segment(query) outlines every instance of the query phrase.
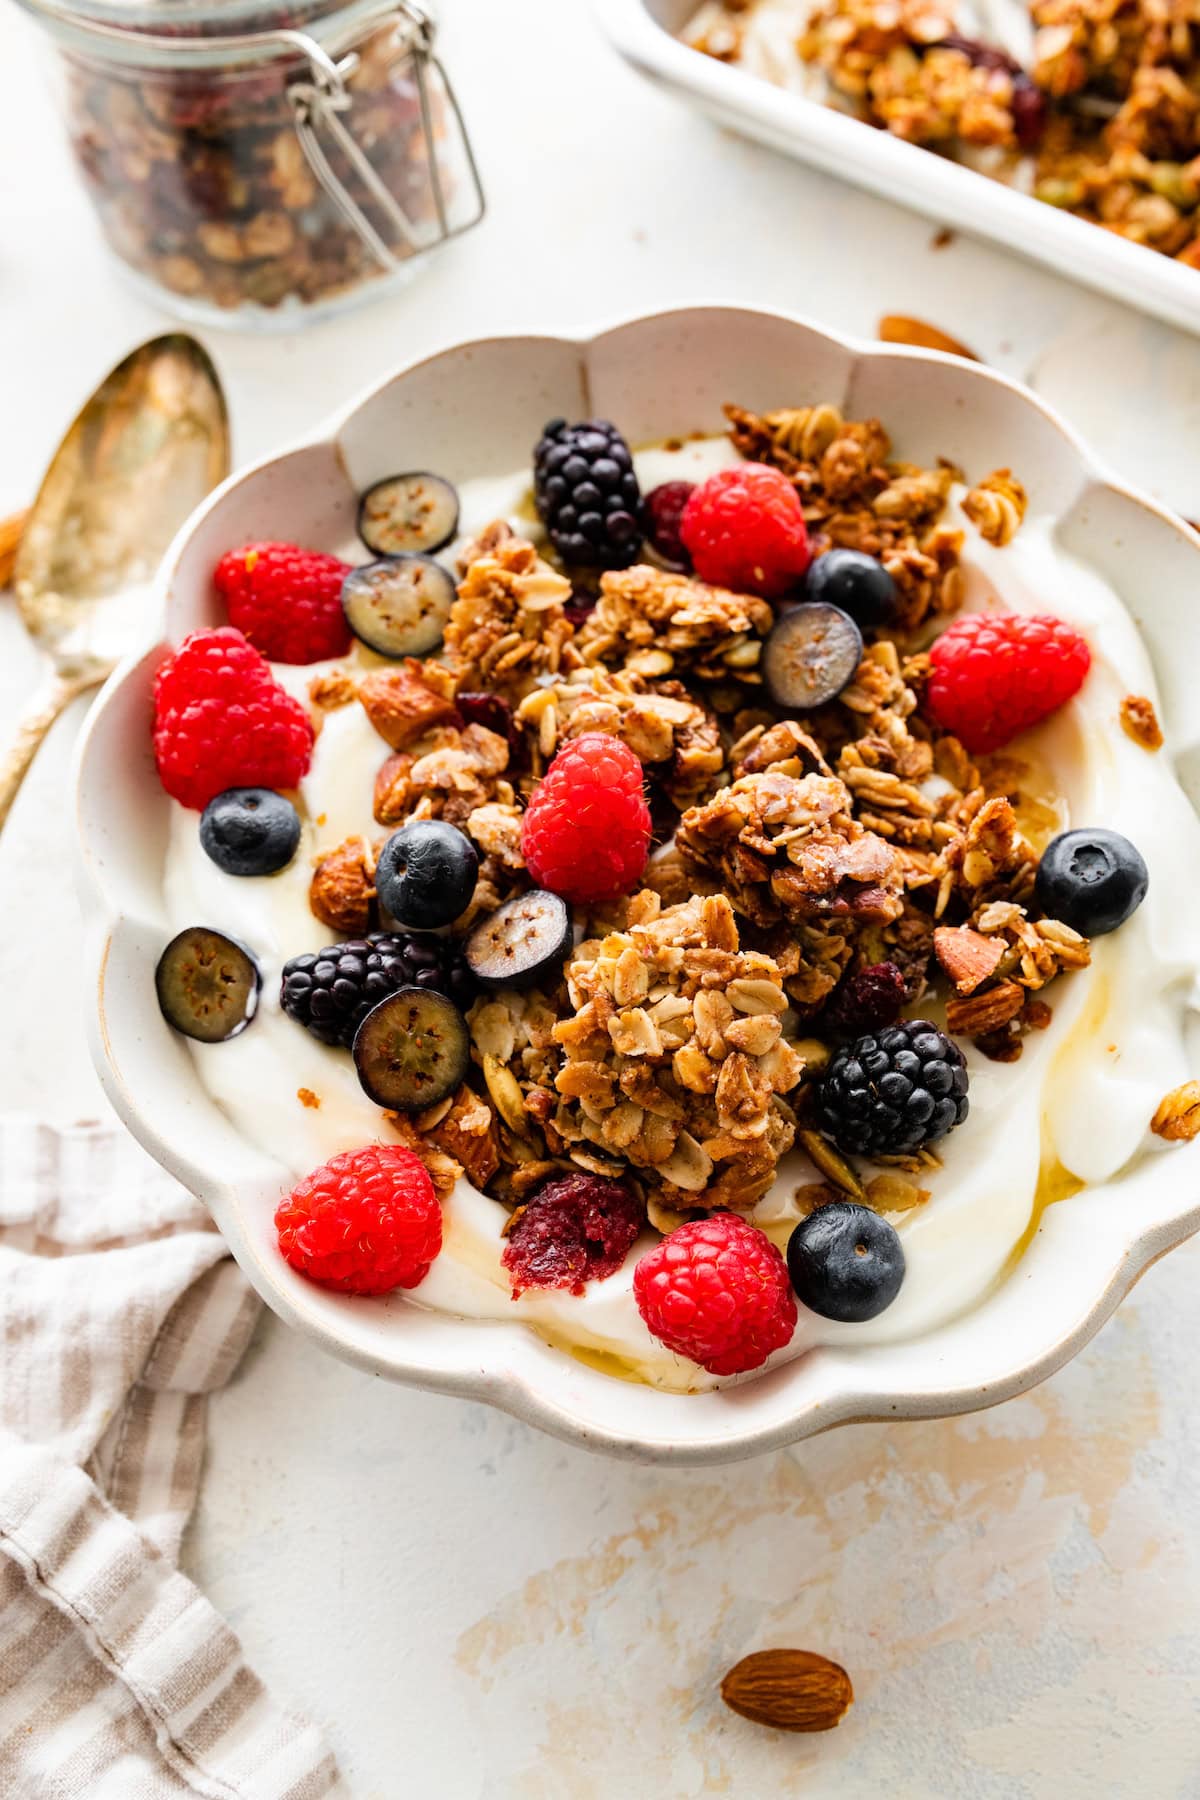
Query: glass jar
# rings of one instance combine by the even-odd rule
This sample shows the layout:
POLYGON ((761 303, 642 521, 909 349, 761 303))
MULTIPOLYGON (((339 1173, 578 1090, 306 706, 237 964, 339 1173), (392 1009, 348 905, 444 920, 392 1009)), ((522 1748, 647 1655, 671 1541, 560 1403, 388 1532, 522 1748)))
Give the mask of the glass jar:
POLYGON ((435 56, 433 21, 409 0, 33 0, 23 0, 53 37, 65 121, 78 167, 109 245, 150 298, 201 324, 290 326, 392 288, 429 250, 479 221, 484 202, 466 130, 445 72, 435 56))

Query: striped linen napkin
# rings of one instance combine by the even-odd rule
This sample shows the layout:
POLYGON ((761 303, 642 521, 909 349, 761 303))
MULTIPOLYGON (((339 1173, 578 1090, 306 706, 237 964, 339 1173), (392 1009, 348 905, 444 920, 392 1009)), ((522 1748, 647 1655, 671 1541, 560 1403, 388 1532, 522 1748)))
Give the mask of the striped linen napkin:
POLYGON ((229 1380, 248 1343, 260 1307, 203 1208, 117 1128, 88 1125, 60 1131, 19 1118, 0 1118, 0 1794, 11 1800, 159 1800, 195 1794, 221 1800, 314 1800, 347 1792, 316 1728, 280 1709, 245 1663, 236 1636, 176 1565, 183 1530, 198 1494, 208 1394, 229 1380))

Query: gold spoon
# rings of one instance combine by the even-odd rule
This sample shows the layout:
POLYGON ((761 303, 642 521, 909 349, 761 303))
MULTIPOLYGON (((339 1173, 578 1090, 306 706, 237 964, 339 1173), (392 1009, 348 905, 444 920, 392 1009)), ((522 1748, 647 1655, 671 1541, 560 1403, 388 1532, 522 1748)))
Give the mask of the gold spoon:
POLYGON ((0 828, 35 754, 52 723, 76 696, 99 685, 122 657, 146 638, 152 626, 153 576, 178 527, 229 471, 229 423, 219 377, 206 351, 189 335, 173 332, 138 347, 109 374, 82 409, 59 446, 23 528, 13 573, 14 593, 25 627, 52 660, 51 677, 21 718, 14 743, 0 758, 0 828))

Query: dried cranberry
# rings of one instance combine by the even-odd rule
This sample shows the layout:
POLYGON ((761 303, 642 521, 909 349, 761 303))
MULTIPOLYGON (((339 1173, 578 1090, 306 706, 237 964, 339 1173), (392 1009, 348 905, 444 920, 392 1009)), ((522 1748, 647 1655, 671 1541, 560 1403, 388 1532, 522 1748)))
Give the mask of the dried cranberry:
POLYGON ((907 996, 903 974, 895 963, 883 962, 865 968, 845 977, 834 993, 826 1009, 823 1021, 834 1031, 851 1037, 878 1030, 896 1022, 907 996))
POLYGON ((930 48, 953 49, 966 56, 973 66, 1007 73, 1013 76, 1024 74, 1020 63, 1000 47, 986 44, 952 32, 930 48))
POLYGON ((584 623, 594 610, 598 597, 597 593, 573 587, 571 596, 564 605, 563 611, 567 619, 576 630, 584 623))
POLYGON ((696 484, 683 481, 670 481, 655 487, 644 499, 644 515, 646 534, 653 548, 662 560, 673 567, 686 570, 691 567, 691 560, 681 538, 680 527, 683 512, 696 484))
POLYGON ((604 1279, 620 1268, 645 1222, 645 1207, 632 1189, 620 1181, 581 1172, 552 1180, 541 1187, 516 1219, 507 1239, 501 1261, 509 1272, 514 1298, 528 1287, 563 1288, 580 1295, 587 1280, 604 1279))
POLYGON ((1027 74, 1014 77, 1011 105, 1015 134, 1021 149, 1034 150, 1041 141, 1046 125, 1046 97, 1027 74))
POLYGON ((472 724, 479 725, 506 739, 513 755, 522 746, 521 733, 516 723, 512 707, 503 697, 487 692, 467 692, 456 695, 456 706, 464 726, 472 724))

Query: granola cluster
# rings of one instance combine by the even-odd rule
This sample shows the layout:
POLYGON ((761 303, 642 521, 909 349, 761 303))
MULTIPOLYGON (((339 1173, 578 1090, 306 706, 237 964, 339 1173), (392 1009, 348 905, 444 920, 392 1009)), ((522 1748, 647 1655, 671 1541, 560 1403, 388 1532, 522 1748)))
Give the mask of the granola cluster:
POLYGON ((596 1173, 614 1175, 631 1165, 652 1189, 658 1209, 748 1209, 768 1190, 778 1161, 794 1142, 795 1119, 781 1097, 797 1087, 804 1061, 782 1035, 787 1003, 778 966, 770 955, 741 948, 737 923, 729 899, 717 894, 665 908, 649 889, 629 902, 626 927, 582 942, 564 971, 568 1006, 539 1041, 523 1042, 529 1001, 484 1003, 471 1018, 477 1046, 513 1047, 508 1065, 521 1087, 526 1115, 539 1121, 548 1150, 596 1173), (497 1023, 498 1008, 511 1015, 497 1023))
MULTIPOLYGON (((1193 0, 1032 0, 1033 54, 1028 70, 1004 50, 960 34, 954 0, 820 0, 796 7, 796 57, 823 73, 835 102, 905 140, 955 156, 998 178, 1031 187, 1038 198, 1200 269, 1200 16, 1193 0)), ((693 46, 726 62, 749 56, 754 0, 709 1, 684 33, 693 46)))

